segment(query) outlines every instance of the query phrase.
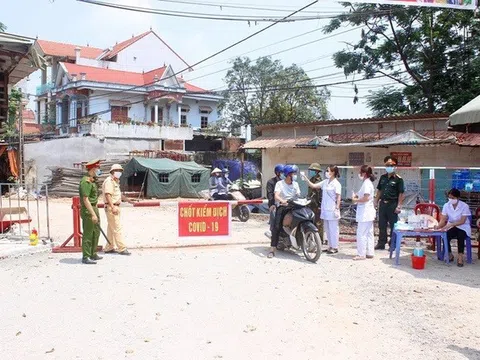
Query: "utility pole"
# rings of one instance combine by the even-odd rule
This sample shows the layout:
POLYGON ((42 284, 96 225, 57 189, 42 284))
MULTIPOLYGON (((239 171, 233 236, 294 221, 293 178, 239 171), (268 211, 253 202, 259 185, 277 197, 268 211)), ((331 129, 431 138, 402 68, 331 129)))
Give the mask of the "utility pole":
POLYGON ((19 156, 19 183, 23 186, 25 182, 24 175, 24 142, 23 119, 23 93, 21 89, 20 88, 20 92, 21 96, 19 102, 19 119, 18 124, 19 128, 18 132, 19 136, 19 147, 18 152, 19 156))

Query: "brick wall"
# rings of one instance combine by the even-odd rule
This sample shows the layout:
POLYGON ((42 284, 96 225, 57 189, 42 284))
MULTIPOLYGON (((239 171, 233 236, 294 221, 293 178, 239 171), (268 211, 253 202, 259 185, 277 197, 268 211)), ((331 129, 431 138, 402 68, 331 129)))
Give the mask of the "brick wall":
POLYGON ((165 140, 164 143, 164 150, 172 150, 183 151, 184 141, 182 140, 165 140))

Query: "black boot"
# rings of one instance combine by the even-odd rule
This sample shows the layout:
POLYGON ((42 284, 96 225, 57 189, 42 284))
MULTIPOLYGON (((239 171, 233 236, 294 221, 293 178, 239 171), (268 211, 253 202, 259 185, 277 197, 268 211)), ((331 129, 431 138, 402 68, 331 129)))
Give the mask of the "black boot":
POLYGON ((83 258, 82 261, 83 264, 96 264, 96 261, 92 260, 88 258, 83 258))

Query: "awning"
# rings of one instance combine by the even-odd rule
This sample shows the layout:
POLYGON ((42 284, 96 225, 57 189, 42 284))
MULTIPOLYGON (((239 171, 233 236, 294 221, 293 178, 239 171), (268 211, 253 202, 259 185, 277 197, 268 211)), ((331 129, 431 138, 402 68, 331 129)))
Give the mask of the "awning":
POLYGON ((480 123, 480 96, 478 96, 472 100, 459 109, 449 116, 449 122, 451 126, 465 125, 469 124, 480 123))
POLYGON ((199 110, 202 111, 208 111, 210 114, 213 110, 212 107, 208 106, 199 106, 199 110))
POLYGON ((0 33, 0 62, 7 71, 9 79, 9 84, 14 85, 40 68, 45 68, 45 59, 42 58, 32 46, 34 39, 7 33, 0 33))

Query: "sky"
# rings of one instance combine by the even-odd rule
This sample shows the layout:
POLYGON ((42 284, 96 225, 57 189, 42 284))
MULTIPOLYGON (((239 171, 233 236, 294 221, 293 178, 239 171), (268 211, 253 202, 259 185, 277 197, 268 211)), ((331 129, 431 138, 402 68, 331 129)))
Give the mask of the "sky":
MULTIPOLYGON (((271 23, 249 24, 245 22, 220 21, 183 18, 133 12, 124 10, 101 7, 72 0, 23 0, 3 1, 0 19, 7 27, 7 32, 46 40, 106 48, 131 37, 152 29, 191 65, 197 62, 266 26, 271 23)), ((275 53, 302 44, 322 38, 326 36, 321 30, 330 20, 323 19, 278 24, 251 39, 208 61, 197 66, 194 71, 184 74, 185 79, 205 89, 217 89, 224 86, 223 79, 229 66, 229 60, 250 51, 262 48, 247 55, 253 59, 275 53), (314 31, 309 34, 274 45, 275 43, 309 31, 314 31)), ((293 50, 283 52, 271 57, 281 61, 285 67, 295 63, 301 65, 311 77, 326 76, 319 81, 327 83, 349 80, 343 74, 342 69, 334 68, 331 54, 346 48, 346 42, 356 42, 360 35, 360 30, 354 30, 347 33, 316 42, 293 50)), ((389 79, 375 79, 358 83, 360 102, 353 104, 353 92, 352 85, 346 84, 329 87, 332 96, 328 104, 329 111, 335 119, 358 118, 371 116, 364 99, 370 90, 378 89, 381 85, 390 83, 389 79)), ((169 3, 157 0, 103 0, 105 1, 143 7, 215 14, 288 15, 288 12, 265 12, 169 3)), ((284 10, 295 10, 311 2, 301 0, 260 0, 254 5, 284 10)), ((343 8, 334 0, 323 0, 313 6, 308 10, 329 11, 339 11, 343 8)), ((40 84, 40 73, 36 72, 30 76, 27 84, 29 93, 35 93, 36 86, 40 84)), ((253 0, 244 3, 239 0, 199 0, 198 3, 212 3, 253 5, 253 0)))

